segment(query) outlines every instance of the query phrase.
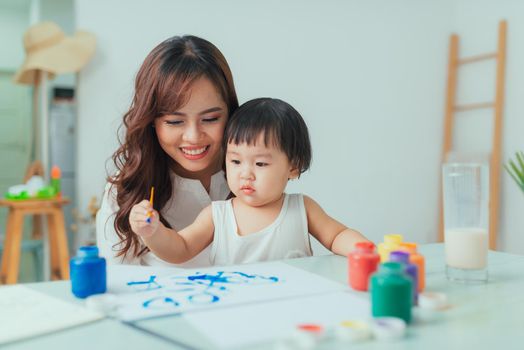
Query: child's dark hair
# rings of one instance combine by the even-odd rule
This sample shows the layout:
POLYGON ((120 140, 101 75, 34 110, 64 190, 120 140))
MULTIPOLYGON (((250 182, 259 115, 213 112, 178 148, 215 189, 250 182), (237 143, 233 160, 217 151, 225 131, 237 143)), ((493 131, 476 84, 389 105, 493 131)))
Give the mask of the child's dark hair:
POLYGON ((231 116, 225 131, 223 141, 225 150, 228 143, 254 145, 260 135, 264 134, 264 142, 265 146, 273 145, 283 151, 287 156, 290 162, 294 168, 299 169, 300 174, 306 171, 310 166, 312 155, 310 140, 307 125, 299 113, 289 104, 279 99, 267 98, 258 98, 249 101, 241 105, 231 116))

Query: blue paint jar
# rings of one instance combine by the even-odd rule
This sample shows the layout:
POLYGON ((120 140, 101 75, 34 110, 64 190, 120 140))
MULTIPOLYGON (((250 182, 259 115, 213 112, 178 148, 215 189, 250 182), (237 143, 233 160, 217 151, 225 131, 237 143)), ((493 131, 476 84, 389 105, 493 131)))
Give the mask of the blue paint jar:
POLYGON ((70 260, 70 272, 72 292, 77 298, 85 298, 91 295, 105 293, 106 291, 106 260, 98 255, 99 252, 97 246, 83 246, 78 249, 77 255, 70 260))

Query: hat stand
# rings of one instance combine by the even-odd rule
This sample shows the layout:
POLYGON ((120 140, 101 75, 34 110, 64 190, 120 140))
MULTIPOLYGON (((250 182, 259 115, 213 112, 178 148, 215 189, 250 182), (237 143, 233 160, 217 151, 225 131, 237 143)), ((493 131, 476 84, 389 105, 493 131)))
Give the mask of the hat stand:
POLYGON ((35 141, 35 158, 40 158, 44 169, 44 178, 47 179, 49 168, 49 157, 48 112, 49 105, 48 100, 48 95, 47 91, 48 87, 48 73, 42 70, 36 70, 36 76, 33 88, 33 134, 35 141))
MULTIPOLYGON (((43 175, 44 179, 48 180, 49 163, 48 106, 48 72, 38 69, 35 73, 35 78, 33 88, 33 129, 34 151, 34 159, 40 159, 43 167, 43 175)), ((38 225, 36 232, 41 232, 43 244, 43 276, 45 281, 50 280, 50 250, 48 238, 47 226, 44 221, 47 219, 43 215, 36 219, 36 214, 32 225, 38 225)))

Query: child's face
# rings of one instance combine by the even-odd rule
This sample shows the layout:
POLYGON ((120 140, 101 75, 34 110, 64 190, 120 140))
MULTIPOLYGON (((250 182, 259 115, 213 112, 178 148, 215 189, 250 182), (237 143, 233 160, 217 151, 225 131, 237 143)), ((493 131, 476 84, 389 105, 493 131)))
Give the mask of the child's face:
POLYGON ((266 147, 264 144, 263 135, 260 135, 255 145, 239 144, 229 143, 227 147, 226 158, 226 168, 228 184, 235 196, 247 204, 256 207, 266 205, 280 199, 286 187, 288 180, 298 177, 298 171, 292 167, 286 155, 279 149, 272 145, 266 147))

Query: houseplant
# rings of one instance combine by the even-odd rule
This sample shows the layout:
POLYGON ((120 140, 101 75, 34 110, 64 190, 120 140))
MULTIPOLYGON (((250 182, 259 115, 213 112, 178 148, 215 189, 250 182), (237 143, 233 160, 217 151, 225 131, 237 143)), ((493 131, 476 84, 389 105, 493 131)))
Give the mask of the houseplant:
POLYGON ((511 176, 524 193, 524 152, 520 151, 521 152, 516 152, 515 157, 516 155, 516 161, 510 159, 504 166, 506 170, 511 176))

